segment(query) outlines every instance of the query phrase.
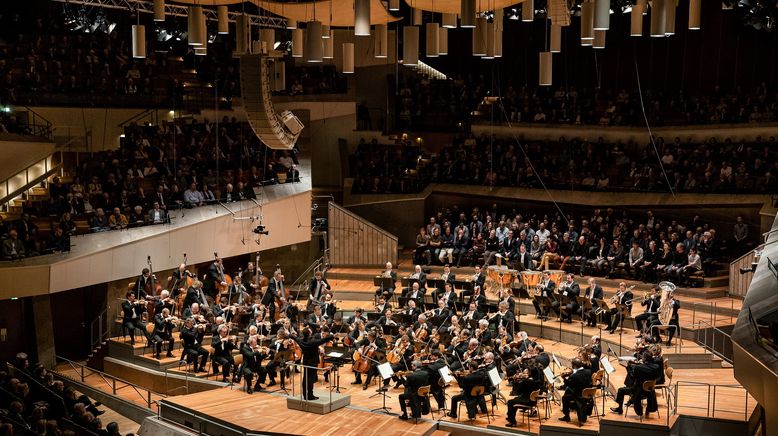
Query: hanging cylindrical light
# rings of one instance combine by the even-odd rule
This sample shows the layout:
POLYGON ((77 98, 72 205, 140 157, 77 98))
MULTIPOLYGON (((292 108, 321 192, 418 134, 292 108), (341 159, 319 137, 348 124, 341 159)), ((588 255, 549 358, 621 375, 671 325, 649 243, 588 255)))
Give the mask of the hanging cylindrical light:
POLYGON ((389 0, 389 11, 399 11, 400 9, 400 0, 389 0))
POLYGON ((676 8, 677 4, 677 0, 664 0, 665 22, 665 36, 675 35, 676 8))
POLYGON ((539 52, 539 86, 552 86, 552 68, 553 54, 550 52, 539 52))
POLYGON ((476 19, 476 25, 473 31, 472 36, 473 43, 472 54, 474 56, 486 56, 486 27, 487 21, 485 17, 481 16, 476 19))
POLYGON ((525 0, 522 4, 522 22, 532 22, 534 19, 535 8, 534 7, 534 0, 525 0))
POLYGON ((243 54, 248 51, 250 34, 248 17, 244 14, 236 16, 236 43, 235 54, 243 54))
POLYGON ((305 44, 304 51, 308 62, 322 62, 323 57, 322 34, 322 25, 320 21, 310 21, 306 23, 305 36, 305 44))
POLYGON ((493 22, 485 24, 485 29, 484 33, 486 50, 483 59, 495 59, 495 27, 493 22))
POLYGON ((376 58, 387 58, 388 54, 388 24, 377 24, 375 27, 375 31, 374 35, 375 41, 375 46, 374 50, 376 58))
POLYGON ((584 1, 581 5, 581 37, 582 45, 591 45, 589 44, 585 44, 585 41, 589 41, 593 40, 594 36, 593 24, 594 22, 594 4, 590 1, 584 1))
POLYGON ((370 0, 354 0, 354 11, 355 15, 354 28, 354 36, 370 36, 370 0))
POLYGON ((438 29, 439 37, 439 55, 443 56, 448 54, 448 28, 442 27, 438 29))
POLYGON ((354 43, 345 43, 342 45, 343 53, 343 74, 354 74, 355 64, 354 43))
POLYGON ((701 0, 690 0, 689 9, 688 30, 699 30, 701 27, 701 0))
POLYGON ((206 56, 207 54, 207 45, 202 45, 204 46, 199 46, 193 47, 194 52, 195 56, 206 56))
POLYGON ((606 32, 608 31, 602 30, 595 30, 594 33, 594 37, 592 45, 594 49, 603 49, 605 48, 606 40, 606 32))
POLYGON ((638 0, 631 10, 631 24, 630 35, 639 37, 642 36, 643 30, 643 13, 646 7, 646 0, 638 0))
POLYGON ((457 26, 457 14, 453 13, 443 13, 442 16, 442 27, 447 28, 456 28, 457 26))
POLYGON ((275 30, 272 28, 262 28, 260 31, 260 38, 262 50, 263 53, 268 53, 274 49, 275 41, 275 30))
POLYGON ((304 32, 302 28, 297 28, 292 30, 292 57, 297 58, 302 58, 304 54, 304 32))
POLYGON ((413 8, 412 11, 412 24, 415 26, 422 26, 423 24, 423 9, 413 8))
POLYGON ((561 39, 562 26, 555 24, 551 24, 550 31, 551 29, 550 36, 550 51, 553 53, 557 53, 561 52, 561 43, 562 37, 561 39))
POLYGON ((205 44, 206 36, 204 25, 202 6, 196 5, 189 6, 188 15, 188 45, 199 46, 205 44))
POLYGON ((165 0, 154 0, 153 5, 153 9, 154 21, 165 21, 165 0))
POLYGON ((217 6, 217 32, 220 34, 228 34, 229 32, 228 9, 226 5, 217 6))
POLYGON ((329 25, 322 25, 322 38, 325 39, 326 39, 330 38, 331 34, 331 26, 329 25))
POLYGON ((322 54, 323 59, 334 59, 334 31, 330 30, 328 34, 327 33, 327 38, 324 38, 324 34, 322 39, 323 49, 323 56, 322 54))
POLYGON ((426 23, 425 35, 426 39, 426 57, 439 57, 439 26, 437 22, 426 23))
POLYGON ((419 28, 416 26, 403 26, 403 65, 417 65, 419 58, 419 28))
POLYGON ((291 19, 287 19, 285 28, 290 30, 297 29, 298 25, 298 24, 297 20, 291 19))
POLYGON ((610 8, 610 0, 595 0, 594 5, 594 19, 593 30, 606 30, 609 28, 610 8))
POLYGON ((475 28, 476 12, 476 0, 461 0, 460 6, 460 27, 465 28, 475 28))
POLYGON ((664 9, 664 4, 665 0, 653 0, 651 7, 651 37, 665 37, 665 21, 666 13, 664 9))
POLYGON ((133 58, 145 58, 146 56, 145 26, 138 24, 136 25, 132 25, 132 48, 133 58))

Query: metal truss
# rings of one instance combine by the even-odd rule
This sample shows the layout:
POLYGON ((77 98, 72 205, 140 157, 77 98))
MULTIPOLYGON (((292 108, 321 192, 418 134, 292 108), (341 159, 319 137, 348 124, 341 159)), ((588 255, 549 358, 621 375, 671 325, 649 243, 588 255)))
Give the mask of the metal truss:
MULTIPOLYGON (((74 5, 82 5, 107 9, 122 10, 135 10, 142 13, 153 14, 153 2, 141 0, 52 0, 56 2, 74 5)), ((286 18, 271 16, 263 16, 251 14, 244 14, 249 18, 251 26, 252 25, 268 28, 285 28, 286 22, 286 18)), ((183 5, 173 4, 165 2, 165 12, 166 16, 184 17, 188 16, 187 6, 183 5)), ((203 12, 207 20, 213 21, 217 21, 217 14, 216 9, 207 8, 203 8, 203 12)), ((229 11, 228 14, 229 21, 234 22, 236 17, 243 14, 236 12, 229 11)))

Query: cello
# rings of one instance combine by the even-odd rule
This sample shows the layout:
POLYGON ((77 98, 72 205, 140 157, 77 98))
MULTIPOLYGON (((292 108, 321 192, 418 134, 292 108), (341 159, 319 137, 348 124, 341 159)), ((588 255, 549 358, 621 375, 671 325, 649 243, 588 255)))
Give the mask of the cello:
POLYGON ((361 347, 353 352, 353 358, 354 362, 351 369, 355 372, 366 374, 371 369, 376 356, 377 346, 374 342, 361 347))
MULTIPOLYGON (((218 299, 222 294, 226 294, 229 288, 232 283, 232 278, 229 274, 225 274, 223 264, 220 264, 221 268, 217 270, 218 274, 216 278, 216 282, 214 283, 214 287, 216 291, 216 296, 215 301, 218 301, 218 299)), ((214 263, 218 262, 220 259, 215 251, 214 253, 215 261, 214 263)))

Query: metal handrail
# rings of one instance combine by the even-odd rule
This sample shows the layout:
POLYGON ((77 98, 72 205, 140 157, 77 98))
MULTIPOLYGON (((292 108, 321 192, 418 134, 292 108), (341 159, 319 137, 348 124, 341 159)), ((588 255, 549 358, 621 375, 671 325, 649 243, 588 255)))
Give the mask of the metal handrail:
POLYGON ((105 309, 94 319, 90 322, 90 346, 93 351, 96 347, 100 343, 109 335, 109 330, 107 326, 104 321, 108 319, 107 316, 107 312, 111 309, 110 305, 107 305, 105 309), (95 338, 95 323, 99 324, 98 325, 98 332, 96 340, 95 338))
POLYGON ((702 345, 704 349, 716 355, 731 364, 732 363, 732 359, 716 351, 715 346, 715 333, 719 333, 723 336, 722 347, 725 343, 726 338, 731 342, 731 335, 725 332, 719 328, 705 321, 700 320, 694 325, 696 332, 696 337, 695 342, 702 345), (700 327, 705 324, 705 333, 703 341, 699 341, 700 327), (711 338, 712 345, 708 345, 708 330, 712 330, 711 338))
POLYGON ((309 277, 310 277, 313 272, 319 270, 324 266, 328 264, 329 253, 329 249, 326 249, 323 255, 312 262, 303 273, 300 274, 291 286, 292 290, 296 286, 300 287, 299 290, 307 287, 309 277))
MULTIPOLYGON (((696 302, 692 303, 692 320, 691 325, 695 325, 697 320, 697 316, 696 314, 698 306, 704 306, 709 307, 710 319, 710 324, 713 325, 720 319, 716 314, 719 306, 719 301, 711 301, 709 302, 696 302)), ((733 325, 736 318, 736 316, 732 314, 734 313, 734 299, 730 297, 730 314, 725 318, 729 318, 730 321, 733 325)))
MULTIPOLYGON (((160 393, 144 387, 119 378, 112 375, 89 367, 84 364, 56 355, 55 359, 68 363, 79 375, 81 383, 85 383, 85 379, 90 376, 95 374, 101 377, 106 384, 111 388, 111 394, 116 395, 117 391, 127 387, 132 387, 145 403, 147 408, 151 409, 153 404, 157 402, 151 399, 152 394, 162 398, 167 398, 166 394, 160 393), (117 387, 117 382, 125 385, 117 387)), ((52 369, 55 373, 57 369, 52 369)))
POLYGON ((679 390, 680 386, 688 386, 707 387, 707 397, 708 399, 706 407, 686 405, 682 406, 693 409, 706 409, 706 417, 715 417, 715 411, 731 413, 740 413, 739 410, 716 409, 716 395, 718 390, 723 389, 741 389, 745 394, 745 402, 743 412, 744 420, 748 421, 748 402, 749 393, 741 384, 720 384, 691 381, 676 381, 674 386, 675 394, 675 413, 677 413, 678 404, 680 403, 679 390))

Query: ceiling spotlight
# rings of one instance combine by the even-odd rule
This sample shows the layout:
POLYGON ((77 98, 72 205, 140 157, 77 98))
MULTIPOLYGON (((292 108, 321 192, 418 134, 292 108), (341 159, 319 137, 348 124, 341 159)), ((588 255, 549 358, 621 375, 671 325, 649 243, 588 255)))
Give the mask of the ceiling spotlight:
POLYGON ((518 20, 520 19, 520 15, 519 11, 515 8, 511 8, 508 12, 508 19, 513 20, 518 20))

